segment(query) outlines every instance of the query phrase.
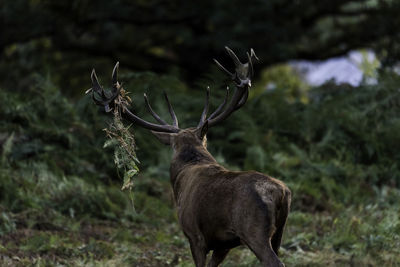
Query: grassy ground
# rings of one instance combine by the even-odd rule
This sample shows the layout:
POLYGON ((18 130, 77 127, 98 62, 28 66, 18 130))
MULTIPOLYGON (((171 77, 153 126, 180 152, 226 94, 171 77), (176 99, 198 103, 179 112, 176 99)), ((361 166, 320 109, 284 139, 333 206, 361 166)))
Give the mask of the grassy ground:
MULTIPOLYGON (((137 192, 134 197, 136 211, 132 211, 132 206, 127 205, 123 219, 94 219, 89 217, 71 218, 71 216, 49 213, 45 211, 26 210, 12 215, 1 213, 3 222, 14 224, 15 229, 1 237, 0 250, 0 266, 194 266, 192 261, 188 244, 179 227, 173 206, 168 181, 154 183, 151 178, 139 177, 139 187, 147 188, 148 192, 137 192), (157 186, 157 192, 151 189, 157 186)), ((374 204, 356 206, 342 207, 336 211, 312 213, 294 211, 290 214, 281 250, 281 259, 289 266, 400 266, 400 258, 398 251, 400 244, 400 229, 399 208, 388 207, 386 203, 395 200, 400 192, 386 187, 381 194, 381 198, 374 204)), ((239 247, 231 251, 222 266, 259 266, 257 259, 246 247, 239 247)))

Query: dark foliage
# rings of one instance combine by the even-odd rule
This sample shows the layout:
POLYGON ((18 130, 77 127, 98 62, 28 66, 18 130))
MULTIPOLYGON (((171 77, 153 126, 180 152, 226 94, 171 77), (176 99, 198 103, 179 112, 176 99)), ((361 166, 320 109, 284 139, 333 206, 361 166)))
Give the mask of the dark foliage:
MULTIPOLYGON (((221 58, 224 46, 228 45, 236 51, 243 52, 252 46, 261 58, 262 66, 297 58, 306 59, 320 59, 343 54, 350 50, 358 48, 374 48, 386 63, 394 62, 399 59, 400 50, 398 45, 400 22, 397 18, 400 11, 400 2, 387 0, 373 1, 358 0, 348 1, 315 0, 299 1, 237 1, 227 0, 193 2, 180 0, 170 1, 92 1, 6 0, 1 3, 0 31, 2 35, 0 42, 0 81, 8 87, 23 77, 29 82, 29 74, 33 71, 51 71, 55 80, 65 91, 75 94, 81 91, 87 83, 87 72, 95 65, 97 69, 104 70, 119 60, 124 67, 137 71, 149 70, 163 73, 167 72, 181 75, 193 81, 200 74, 206 73, 212 61, 203 59, 215 57, 221 58)), ((17 83, 17 87, 22 89, 25 83, 17 83)))

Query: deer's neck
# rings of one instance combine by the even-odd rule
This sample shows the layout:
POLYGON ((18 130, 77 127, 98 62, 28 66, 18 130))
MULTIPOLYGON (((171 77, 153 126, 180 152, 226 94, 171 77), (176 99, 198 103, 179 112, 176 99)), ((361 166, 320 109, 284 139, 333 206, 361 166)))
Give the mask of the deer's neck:
POLYGON ((174 152, 174 156, 171 163, 171 171, 178 172, 184 168, 188 166, 205 164, 216 163, 216 161, 210 153, 202 146, 186 145, 174 152))
POLYGON ((174 191, 179 190, 175 186, 179 175, 182 171, 188 168, 195 166, 208 165, 213 163, 217 164, 216 160, 213 157, 207 150, 207 149, 202 146, 185 145, 179 150, 175 151, 174 156, 171 162, 170 171, 170 175, 171 181, 174 191))

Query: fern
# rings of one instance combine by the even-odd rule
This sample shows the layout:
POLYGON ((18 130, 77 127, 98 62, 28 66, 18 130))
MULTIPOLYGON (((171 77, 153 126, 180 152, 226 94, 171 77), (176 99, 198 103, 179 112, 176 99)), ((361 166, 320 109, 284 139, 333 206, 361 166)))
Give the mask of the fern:
POLYGON ((108 138, 109 138, 104 144, 104 148, 108 147, 112 147, 114 150, 114 162, 118 169, 123 170, 123 184, 121 189, 123 190, 127 189, 131 190, 133 187, 133 178, 139 171, 137 164, 139 161, 136 155, 135 148, 136 150, 136 145, 133 133, 130 130, 130 126, 125 127, 122 121, 121 114, 116 108, 114 112, 114 117, 112 123, 110 123, 109 127, 104 129, 108 138))

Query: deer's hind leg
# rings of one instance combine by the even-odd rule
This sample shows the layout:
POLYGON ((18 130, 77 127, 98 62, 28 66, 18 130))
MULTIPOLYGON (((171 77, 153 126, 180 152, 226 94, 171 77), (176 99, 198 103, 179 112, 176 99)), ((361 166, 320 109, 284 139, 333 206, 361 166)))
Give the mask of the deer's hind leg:
POLYGON ((278 255, 279 248, 281 243, 282 236, 289 212, 291 200, 291 192, 288 190, 286 190, 284 199, 283 200, 282 205, 277 213, 277 217, 275 225, 276 225, 276 230, 273 236, 271 241, 272 247, 275 253, 278 255))
POLYGON ((267 214, 266 210, 272 211, 272 208, 268 209, 265 205, 261 205, 262 209, 255 209, 252 214, 247 217, 250 219, 245 222, 243 230, 240 237, 242 242, 249 247, 261 262, 263 267, 283 267, 284 265, 279 259, 273 248, 272 249, 271 240, 273 235, 276 230, 275 226, 276 224, 275 216, 270 216, 270 214, 276 214, 274 213, 267 214))
POLYGON ((195 263, 196 267, 205 267, 206 261, 206 257, 207 253, 206 249, 202 245, 195 242, 190 239, 189 238, 190 247, 193 259, 195 263))
POLYGON ((231 249, 220 249, 218 250, 214 250, 212 256, 212 257, 207 266, 210 267, 216 267, 223 261, 230 250, 231 249))
POLYGON ((194 232, 198 234, 192 234, 194 233, 188 234, 188 231, 184 231, 185 236, 188 238, 190 246, 191 253, 196 267, 205 267, 206 265, 206 257, 209 250, 207 248, 205 244, 203 236, 198 232, 194 232))
POLYGON ((265 238, 265 235, 263 238, 255 236, 246 238, 248 240, 243 240, 243 241, 256 256, 261 262, 263 267, 283 267, 284 265, 279 259, 278 257, 272 248, 270 241, 270 238, 265 238))

